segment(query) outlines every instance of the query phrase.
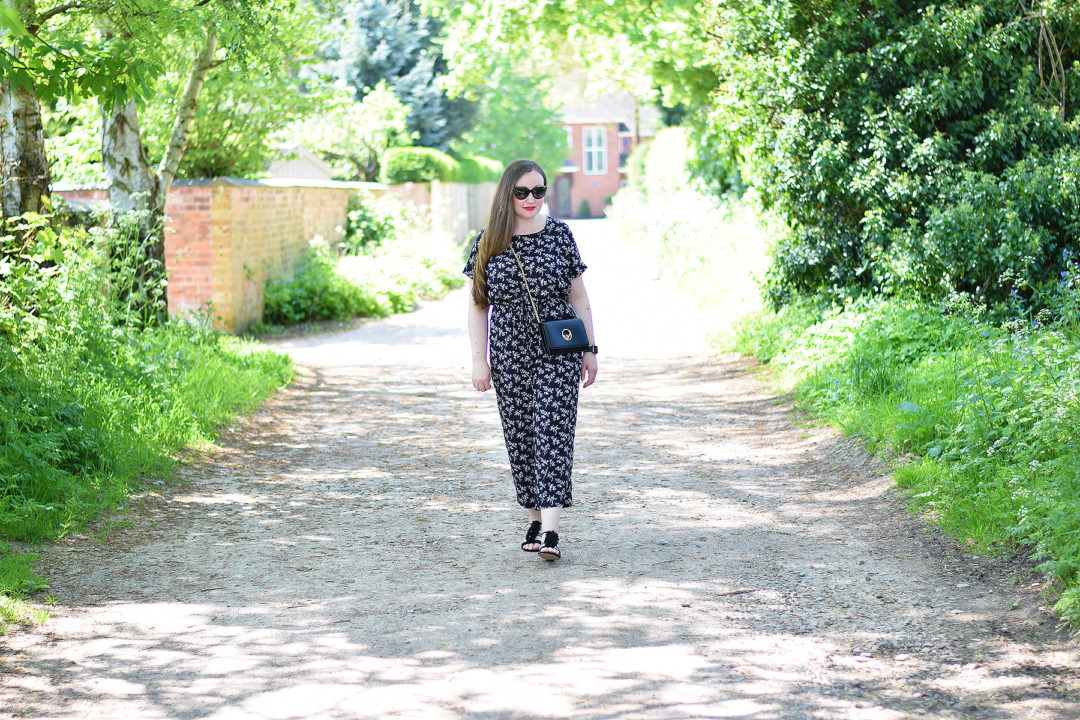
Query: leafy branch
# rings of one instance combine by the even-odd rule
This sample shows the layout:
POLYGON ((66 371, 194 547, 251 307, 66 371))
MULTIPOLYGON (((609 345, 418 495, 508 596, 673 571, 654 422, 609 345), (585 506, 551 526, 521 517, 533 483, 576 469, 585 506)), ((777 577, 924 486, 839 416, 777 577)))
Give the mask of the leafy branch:
MULTIPOLYGON (((1039 7, 1038 0, 1034 0, 1029 4, 1023 0, 1019 0, 1018 5, 1021 10, 1023 20, 1039 22, 1039 29, 1037 43, 1037 55, 1039 78, 1041 87, 1053 100, 1058 106, 1061 118, 1066 119, 1067 86, 1062 48, 1051 26, 1052 12, 1048 12, 1039 7)), ((1058 12, 1074 9, 1070 3, 1066 3, 1063 8, 1057 8, 1058 12)))

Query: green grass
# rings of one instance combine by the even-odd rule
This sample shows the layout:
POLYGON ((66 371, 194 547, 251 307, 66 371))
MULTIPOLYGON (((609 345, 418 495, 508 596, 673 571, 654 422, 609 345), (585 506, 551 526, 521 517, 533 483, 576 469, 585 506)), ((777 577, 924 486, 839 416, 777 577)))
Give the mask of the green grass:
POLYGON ((447 239, 429 233, 413 232, 362 253, 340 257, 338 272, 356 286, 364 288, 393 312, 411 311, 418 300, 437 300, 448 291, 463 286, 466 279, 460 271, 464 264, 457 247, 447 239))
POLYGON ((264 351, 229 336, 204 331, 180 322, 150 329, 119 329, 107 338, 87 336, 83 342, 65 341, 43 352, 0 350, 0 405, 5 411, 0 427, 0 535, 31 542, 54 539, 78 528, 100 511, 118 507, 143 476, 167 474, 178 449, 211 444, 218 426, 253 406, 290 380, 291 366, 288 358, 264 351))
POLYGON ((0 586, 3 590, 0 594, 0 635, 12 624, 33 624, 43 622, 48 616, 47 612, 37 609, 22 599, 30 594, 48 587, 44 579, 34 570, 33 565, 39 556, 32 554, 22 554, 14 552, 8 544, 0 542, 0 586))
MULTIPOLYGON (((0 537, 33 544, 53 540, 81 529, 96 518, 122 509, 130 493, 139 488, 147 476, 168 477, 180 450, 211 445, 220 426, 253 407, 292 379, 291 360, 247 342, 206 329, 206 323, 173 321, 163 325, 143 325, 137 303, 116 301, 132 299, 130 288, 116 287, 134 274, 112 250, 118 238, 108 229, 53 228, 46 219, 34 218, 27 224, 33 229, 0 236, 0 537)), ((0 542, 0 626, 42 617, 21 600, 45 587, 44 580, 34 572, 32 555, 22 554, 0 542)))
POLYGON ((1060 594, 1055 608, 1067 621, 1080 626, 1080 441, 1075 430, 1080 424, 1080 338, 1062 315, 1048 324, 1008 323, 1006 329, 971 313, 945 313, 941 307, 879 300, 850 303, 846 308, 826 310, 808 304, 750 318, 740 326, 737 349, 767 360, 778 378, 793 390, 801 404, 849 434, 863 436, 871 447, 884 446, 901 457, 894 479, 910 495, 912 505, 972 552, 1030 554, 1054 580, 1060 594))

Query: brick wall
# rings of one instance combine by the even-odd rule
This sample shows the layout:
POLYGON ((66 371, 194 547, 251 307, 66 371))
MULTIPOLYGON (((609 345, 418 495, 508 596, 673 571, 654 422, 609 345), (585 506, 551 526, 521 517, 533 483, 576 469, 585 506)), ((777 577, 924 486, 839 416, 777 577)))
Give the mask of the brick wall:
MULTIPOLYGON (((265 280, 292 276, 309 242, 317 236, 333 244, 342 238, 349 198, 362 190, 377 197, 389 191, 400 199, 429 209, 433 232, 442 232, 459 243, 469 230, 479 229, 486 221, 495 184, 472 186, 444 183, 391 186, 363 183, 275 180, 254 181, 220 178, 204 181, 176 181, 167 195, 165 249, 170 315, 185 317, 204 310, 209 304, 216 327, 231 332, 242 332, 262 317, 265 280)), ((53 189, 53 194, 68 200, 97 204, 108 203, 105 189, 53 189)))
MULTIPOLYGON (((387 192, 385 186, 368 183, 249 181, 220 178, 209 181, 177 181, 169 190, 166 205, 165 256, 169 282, 168 295, 170 315, 189 316, 210 306, 216 327, 231 332, 242 332, 262 317, 264 285, 267 279, 292 276, 305 249, 316 235, 332 243, 342 238, 349 198, 361 190, 377 195, 387 192)), ((54 190, 54 194, 74 202, 107 203, 106 190, 97 189, 54 190)))

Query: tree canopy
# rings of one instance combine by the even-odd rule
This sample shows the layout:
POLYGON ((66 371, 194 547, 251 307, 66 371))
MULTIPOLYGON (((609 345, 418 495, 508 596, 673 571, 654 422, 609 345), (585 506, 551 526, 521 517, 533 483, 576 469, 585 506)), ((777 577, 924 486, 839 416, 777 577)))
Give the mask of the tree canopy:
POLYGON ((312 116, 295 125, 290 131, 292 135, 303 140, 306 146, 325 157, 335 170, 335 177, 346 180, 374 181, 378 179, 382 154, 391 146, 408 145, 411 138, 407 125, 409 110, 385 84, 381 81, 357 103, 351 92, 339 94, 323 112, 312 116))
MULTIPOLYGON (((259 177, 278 154, 283 131, 293 123, 317 111, 327 101, 328 91, 317 79, 301 77, 301 69, 314 61, 319 37, 319 18, 310 6, 298 5, 279 16, 274 45, 246 55, 244 63, 230 62, 227 54, 207 76, 195 109, 190 136, 177 170, 177 176, 191 178, 223 176, 259 177)), ((180 101, 190 70, 190 60, 183 51, 182 39, 168 38, 175 52, 166 54, 165 72, 154 84, 153 96, 144 101, 140 114, 144 141, 151 163, 157 163, 166 152, 180 101)))
POLYGON ((629 0, 615 4, 606 0, 554 0, 532 5, 503 0, 427 0, 426 6, 447 24, 444 52, 454 61, 450 81, 460 86, 482 85, 502 58, 518 58, 540 46, 557 55, 568 46, 577 50, 580 57, 593 65, 600 61, 602 71, 613 77, 627 79, 632 88, 644 76, 663 92, 668 105, 684 101, 705 102, 718 82, 710 36, 708 5, 692 0, 629 0))
POLYGON ((195 113, 189 167, 222 172, 203 152, 228 147, 246 172, 262 161, 267 147, 246 146, 235 130, 245 124, 266 138, 272 123, 302 114, 300 97, 327 78, 360 102, 384 84, 398 103, 373 102, 366 120, 342 105, 321 113, 323 120, 352 128, 357 141, 325 131, 320 142, 337 144, 343 171, 357 178, 373 175, 379 149, 403 141, 506 161, 520 155, 538 156, 549 166, 561 164, 557 112, 544 98, 543 76, 566 71, 571 58, 598 74, 610 75, 642 100, 656 100, 687 124, 696 146, 696 174, 719 194, 746 188, 788 228, 778 240, 767 291, 775 304, 806 292, 912 294, 933 298, 959 291, 992 302, 1035 297, 1061 274, 1080 230, 1076 183, 1080 168, 1080 37, 1076 32, 1080 10, 1068 0, 983 0, 979 3, 873 0, 647 0, 551 0, 531 6, 504 0, 348 0, 323 17, 332 27, 317 61, 295 75, 261 72, 303 55, 304 28, 287 22, 301 16, 287 0, 216 5, 187 0, 63 4, 40 13, 28 0, 11 0, 0 15, 10 50, 0 58, 8 85, 71 101, 92 93, 110 105, 140 94, 149 100, 143 117, 151 153, 176 132, 149 97, 171 83, 168 97, 179 98, 181 71, 202 39, 220 39, 201 110, 195 113), (1025 280, 1020 287, 999 280, 1004 269, 1025 280), (408 112, 404 134, 397 123, 402 107, 408 112))
POLYGON ((1006 269, 1027 279, 1027 296, 1038 286, 1056 281, 1080 232, 1080 196, 1075 191, 1080 168, 1080 128, 1075 117, 1080 101, 1079 39, 1072 33, 1080 12, 1066 3, 1019 4, 1013 0, 938 3, 835 0, 824 2, 724 2, 716 26, 717 47, 729 72, 710 111, 706 143, 735 146, 746 161, 742 164, 767 206, 779 212, 791 228, 777 246, 769 284, 770 296, 776 304, 799 292, 914 294, 930 298, 963 291, 982 301, 1005 301, 1015 288, 999 278, 1006 269))
POLYGON ((615 4, 600 0, 551 0, 534 7, 501 0, 428 1, 448 23, 447 53, 457 62, 453 77, 462 84, 491 73, 499 56, 529 45, 591 47, 597 34, 617 40, 625 63, 644 65, 665 106, 685 105, 684 118, 697 145, 696 173, 718 193, 739 191, 748 183, 766 208, 780 216, 788 230, 778 241, 768 285, 769 296, 777 305, 800 293, 825 292, 837 297, 864 292, 935 297, 962 291, 982 301, 1027 300, 1057 280, 1080 233, 1080 129, 1076 117, 1080 96, 1080 8, 1065 0, 984 0, 978 3, 877 0, 636 0, 615 4), (1004 269, 1025 280, 1020 288, 999 279, 1004 269))
POLYGON ((542 79, 528 77, 515 71, 512 63, 504 62, 493 67, 489 85, 485 88, 473 91, 478 97, 479 107, 474 125, 451 148, 461 156, 479 156, 494 159, 504 166, 516 159, 527 158, 535 160, 550 174, 556 172, 567 156, 566 132, 558 125, 558 114, 545 103, 542 79))

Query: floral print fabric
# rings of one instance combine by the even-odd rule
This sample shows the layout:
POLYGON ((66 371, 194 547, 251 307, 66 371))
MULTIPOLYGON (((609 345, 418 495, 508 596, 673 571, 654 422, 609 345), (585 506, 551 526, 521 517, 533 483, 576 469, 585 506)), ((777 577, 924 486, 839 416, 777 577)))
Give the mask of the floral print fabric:
MULTIPOLYGON (((526 508, 569 507, 572 503, 572 469, 578 395, 582 358, 578 353, 551 356, 544 353, 538 324, 515 256, 509 249, 489 259, 487 267, 488 299, 491 304, 489 342, 492 376, 518 503, 526 508)), ((567 319, 574 315, 568 299, 571 281, 586 269, 568 225, 549 217, 540 232, 512 237, 511 244, 521 262, 541 320, 567 319)), ((480 232, 475 239, 463 273, 473 278, 480 232)))

